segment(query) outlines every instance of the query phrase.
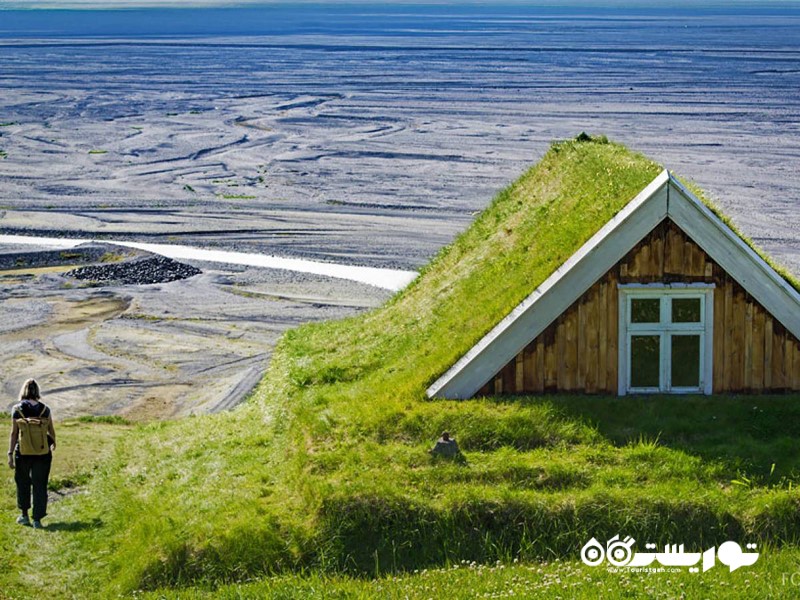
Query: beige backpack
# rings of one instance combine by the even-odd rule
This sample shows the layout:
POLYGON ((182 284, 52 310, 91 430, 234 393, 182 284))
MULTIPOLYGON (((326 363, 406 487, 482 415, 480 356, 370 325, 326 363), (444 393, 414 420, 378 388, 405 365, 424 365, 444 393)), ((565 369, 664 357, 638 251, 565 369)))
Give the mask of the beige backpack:
MULTIPOLYGON (((46 412, 47 408, 43 403, 38 417, 24 417, 15 420, 19 430, 19 449, 21 455, 44 455, 50 453, 48 434, 50 419, 42 416, 46 412)), ((20 407, 19 413, 22 414, 20 407)))

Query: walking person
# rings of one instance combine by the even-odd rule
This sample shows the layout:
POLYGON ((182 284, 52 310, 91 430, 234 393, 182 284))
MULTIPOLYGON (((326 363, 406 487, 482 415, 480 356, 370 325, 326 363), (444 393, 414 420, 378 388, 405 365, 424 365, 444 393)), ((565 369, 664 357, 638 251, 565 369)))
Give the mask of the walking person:
POLYGON ((32 524, 35 529, 43 528, 41 521, 47 514, 47 493, 48 481, 52 460, 52 452, 56 447, 56 437, 50 410, 41 400, 39 387, 35 379, 27 379, 20 390, 19 403, 12 408, 12 426, 9 444, 8 459, 8 466, 15 470, 15 480, 17 491, 17 504, 22 513, 17 519, 17 523, 28 526, 32 524), (28 515, 31 504, 31 490, 33 499, 31 516, 28 515))

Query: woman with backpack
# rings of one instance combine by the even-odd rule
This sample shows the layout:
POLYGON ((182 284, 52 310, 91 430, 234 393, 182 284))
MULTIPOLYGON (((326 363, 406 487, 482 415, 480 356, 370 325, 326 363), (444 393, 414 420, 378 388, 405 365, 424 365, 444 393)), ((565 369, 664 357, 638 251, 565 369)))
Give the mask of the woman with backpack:
POLYGON ((32 523, 28 513, 31 506, 31 489, 33 498, 32 526, 36 529, 44 528, 40 520, 46 516, 48 481, 52 459, 52 452, 56 447, 56 438, 49 407, 40 401, 40 389, 35 379, 28 379, 23 385, 20 392, 19 403, 12 408, 12 428, 10 438, 8 457, 8 466, 15 470, 15 479, 17 491, 17 504, 22 513, 17 519, 18 524, 28 526, 32 523))

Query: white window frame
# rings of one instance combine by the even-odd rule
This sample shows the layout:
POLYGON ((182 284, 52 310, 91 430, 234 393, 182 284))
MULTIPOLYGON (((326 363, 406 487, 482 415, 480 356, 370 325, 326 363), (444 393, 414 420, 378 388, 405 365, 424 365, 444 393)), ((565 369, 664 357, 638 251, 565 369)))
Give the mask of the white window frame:
POLYGON ((699 393, 710 395, 713 391, 713 303, 714 284, 698 283, 679 283, 667 284, 619 284, 618 390, 619 395, 658 393, 681 394, 699 393), (645 388, 633 388, 630 384, 630 374, 629 353, 631 335, 658 335, 660 339, 660 368, 659 387, 645 388), (699 387, 671 387, 671 335, 682 333, 700 335, 699 387), (697 298, 701 300, 701 319, 699 323, 671 323, 672 300, 675 298, 697 298), (630 323, 630 312, 632 299, 656 298, 660 300, 660 323, 630 323))

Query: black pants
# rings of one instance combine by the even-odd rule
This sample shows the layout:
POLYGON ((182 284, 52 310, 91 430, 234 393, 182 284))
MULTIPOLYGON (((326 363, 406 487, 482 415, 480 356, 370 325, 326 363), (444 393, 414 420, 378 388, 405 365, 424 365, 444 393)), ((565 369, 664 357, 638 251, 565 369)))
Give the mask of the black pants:
POLYGON ((52 453, 36 456, 24 456, 17 453, 15 459, 15 479, 17 490, 17 505, 20 510, 28 510, 31 506, 31 489, 33 498, 33 511, 32 516, 33 520, 40 520, 46 516, 48 495, 47 493, 48 481, 52 460, 52 453))

